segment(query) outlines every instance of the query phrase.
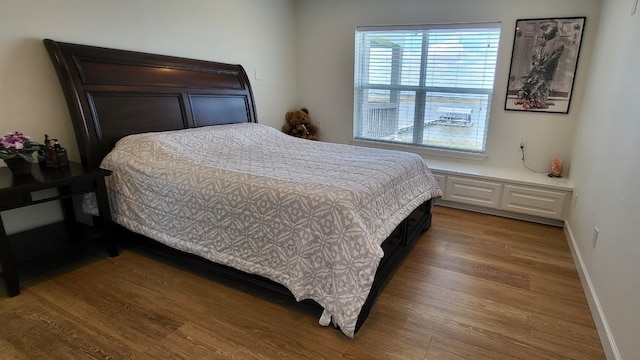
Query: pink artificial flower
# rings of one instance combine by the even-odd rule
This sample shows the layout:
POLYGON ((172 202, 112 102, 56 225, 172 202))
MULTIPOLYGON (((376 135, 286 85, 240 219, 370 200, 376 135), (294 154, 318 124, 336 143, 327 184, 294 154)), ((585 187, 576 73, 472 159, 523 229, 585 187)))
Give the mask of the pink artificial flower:
POLYGON ((12 132, 5 134, 0 140, 0 142, 4 148, 13 148, 17 150, 20 150, 24 148, 25 144, 31 142, 31 137, 27 136, 20 132, 12 132))
POLYGON ((30 162, 35 162, 32 156, 32 153, 43 149, 44 146, 32 141, 32 138, 20 132, 10 132, 1 137, 0 138, 0 159, 6 160, 18 157, 30 162))

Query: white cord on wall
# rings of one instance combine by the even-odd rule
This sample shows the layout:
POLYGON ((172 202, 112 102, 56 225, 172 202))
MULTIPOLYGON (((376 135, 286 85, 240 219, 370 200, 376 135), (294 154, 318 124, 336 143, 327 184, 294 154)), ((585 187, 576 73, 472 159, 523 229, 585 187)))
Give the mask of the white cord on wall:
POLYGON ((526 169, 536 173, 549 173, 546 171, 538 171, 533 169, 526 165, 525 156, 525 152, 524 145, 521 144, 520 146, 520 150, 522 153, 522 163, 523 165, 526 169))

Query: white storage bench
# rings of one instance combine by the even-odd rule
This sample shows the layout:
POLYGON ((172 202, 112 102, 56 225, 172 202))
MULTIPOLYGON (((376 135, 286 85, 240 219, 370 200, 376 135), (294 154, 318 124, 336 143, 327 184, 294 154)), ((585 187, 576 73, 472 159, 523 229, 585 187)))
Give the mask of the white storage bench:
POLYGON ((572 182, 567 178, 556 178, 548 177, 546 173, 536 173, 526 169, 509 169, 472 165, 426 159, 424 160, 432 171, 443 192, 443 198, 436 201, 436 205, 447 206, 536 222, 563 227, 566 213, 572 198, 573 188, 572 182))

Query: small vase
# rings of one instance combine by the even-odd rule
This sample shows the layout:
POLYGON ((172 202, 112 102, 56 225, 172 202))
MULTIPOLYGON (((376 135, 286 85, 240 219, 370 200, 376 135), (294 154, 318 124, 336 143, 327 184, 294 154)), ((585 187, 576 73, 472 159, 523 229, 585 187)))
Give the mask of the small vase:
POLYGON ((31 174, 32 168, 32 164, 22 158, 16 157, 11 159, 4 159, 4 161, 7 165, 7 166, 13 174, 15 176, 26 175, 31 174))

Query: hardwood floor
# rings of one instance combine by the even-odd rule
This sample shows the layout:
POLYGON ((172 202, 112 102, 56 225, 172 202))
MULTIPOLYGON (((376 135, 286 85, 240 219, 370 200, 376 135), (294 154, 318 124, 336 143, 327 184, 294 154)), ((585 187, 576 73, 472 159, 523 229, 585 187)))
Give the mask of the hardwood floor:
POLYGON ((435 206, 432 228, 422 237, 380 294, 367 321, 352 340, 338 331, 318 326, 319 310, 306 305, 293 303, 282 297, 222 278, 191 262, 133 245, 125 245, 117 258, 108 258, 103 247, 92 249, 64 265, 59 262, 44 269, 35 269, 21 277, 22 295, 7 298, 4 288, 0 291, 0 359, 7 359, 307 359, 601 359, 605 358, 563 231, 559 228, 435 206))

